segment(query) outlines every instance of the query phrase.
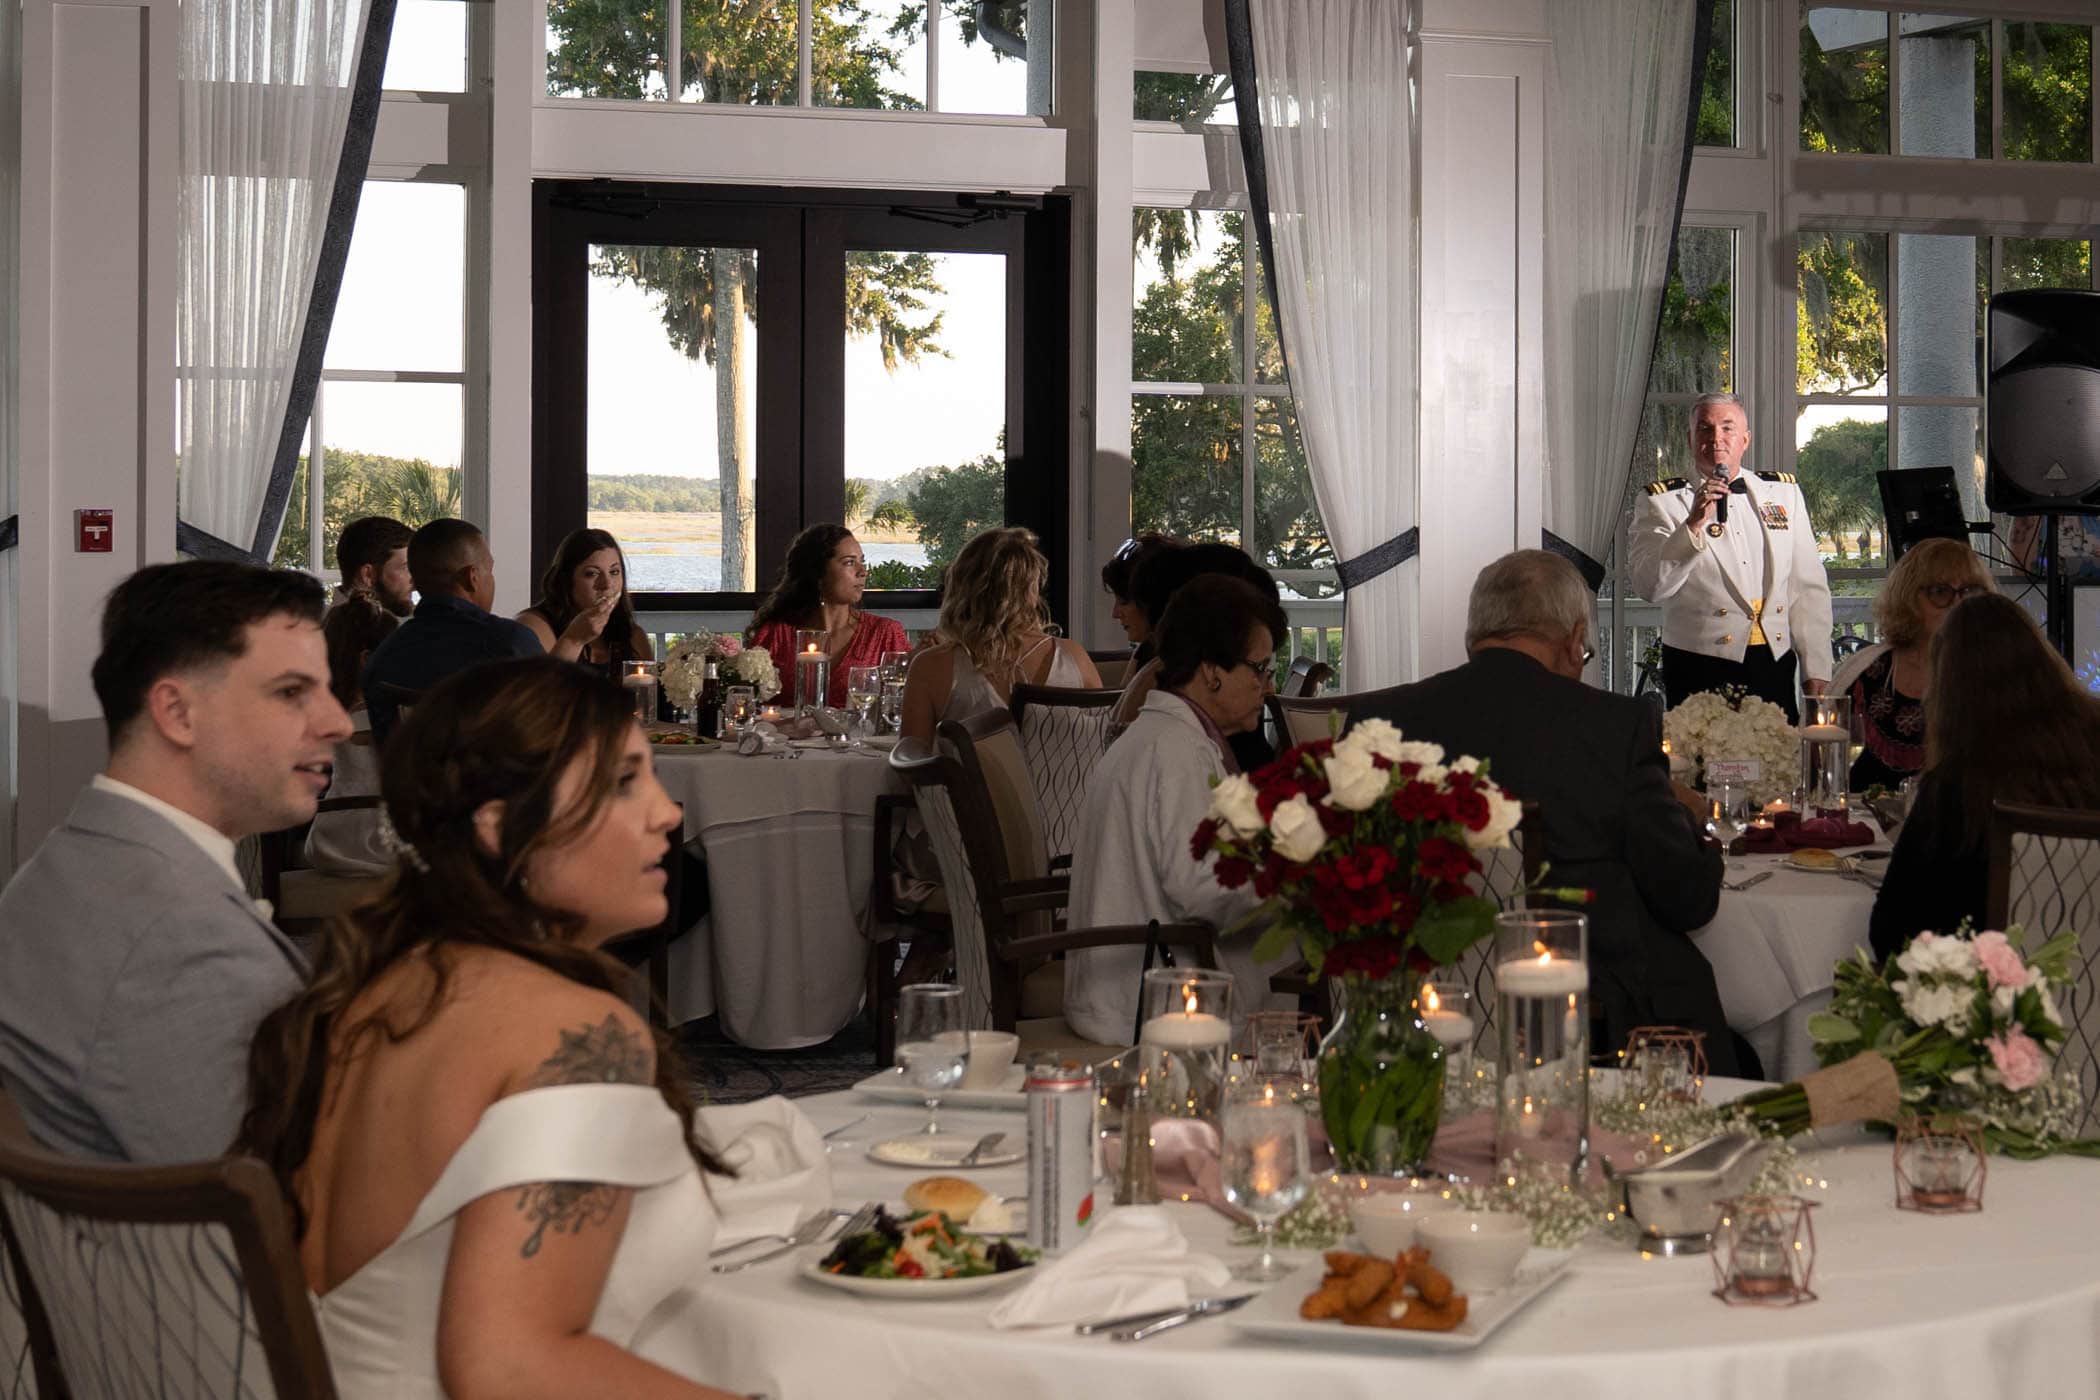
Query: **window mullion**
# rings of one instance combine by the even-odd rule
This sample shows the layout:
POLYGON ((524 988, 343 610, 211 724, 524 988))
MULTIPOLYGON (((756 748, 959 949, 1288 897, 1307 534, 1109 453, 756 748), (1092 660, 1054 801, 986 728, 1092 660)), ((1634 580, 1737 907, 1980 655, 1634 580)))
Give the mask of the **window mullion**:
POLYGON ((1900 53, 1900 27, 1898 11, 1891 10, 1887 15, 1888 75, 1888 147, 1892 155, 1903 155, 1901 108, 1902 63, 1900 53))
POLYGON ((667 90, 666 101, 675 102, 682 100, 683 81, 682 64, 682 35, 683 29, 682 0, 667 0, 667 42, 664 67, 667 90))
MULTIPOLYGON (((2003 20, 1993 19, 1990 24, 1991 55, 1990 76, 1990 102, 1991 106, 1990 127, 1990 155, 1996 159, 2004 159, 2003 118, 2003 74, 2005 51, 2005 28, 2003 20)), ((1994 280, 1992 286, 1996 287, 1994 266, 1994 280)))
POLYGON ((940 15, 942 0, 927 0, 924 18, 927 50, 926 68, 927 94, 926 111, 939 112, 940 15))
POLYGON ((797 0, 797 105, 805 109, 813 105, 813 47, 812 0, 797 0))

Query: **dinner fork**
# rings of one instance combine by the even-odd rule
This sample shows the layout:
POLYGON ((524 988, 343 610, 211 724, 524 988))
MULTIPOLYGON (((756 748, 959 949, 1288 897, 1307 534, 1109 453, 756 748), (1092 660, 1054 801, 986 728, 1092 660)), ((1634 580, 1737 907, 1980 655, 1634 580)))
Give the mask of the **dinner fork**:
MULTIPOLYGON (((794 1237, 788 1243, 749 1258, 713 1265, 712 1271, 719 1274, 735 1273, 756 1264, 766 1262, 816 1241, 834 1216, 828 1211, 814 1216, 797 1229, 794 1237)), ((878 1204, 871 1201, 852 1214, 832 1238, 839 1239, 864 1231, 874 1220, 878 1204)))

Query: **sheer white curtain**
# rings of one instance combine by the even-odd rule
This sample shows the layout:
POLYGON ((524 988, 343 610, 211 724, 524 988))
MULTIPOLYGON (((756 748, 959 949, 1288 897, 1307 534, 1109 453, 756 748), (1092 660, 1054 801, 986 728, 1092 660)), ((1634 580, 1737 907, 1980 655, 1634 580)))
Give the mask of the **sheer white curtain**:
MULTIPOLYGON (((1417 349, 1408 18, 1415 0, 1252 0, 1249 10, 1269 199, 1280 326, 1316 498, 1336 555, 1347 564, 1405 536, 1417 522, 1417 349)), ((1411 680, 1416 671, 1418 560, 1410 559, 1346 589, 1346 685, 1353 691, 1411 680)))
POLYGON ((1545 529, 1588 557, 1595 588, 1621 521, 1629 464, 1639 424, 1680 198, 1698 0, 1586 0, 1548 6, 1553 60, 1547 95, 1547 193, 1544 267, 1547 425, 1545 529))
POLYGON ((254 539, 286 410, 352 100, 352 79, 368 0, 187 0, 181 9, 178 364, 180 376, 178 517, 181 521, 245 550, 254 539))

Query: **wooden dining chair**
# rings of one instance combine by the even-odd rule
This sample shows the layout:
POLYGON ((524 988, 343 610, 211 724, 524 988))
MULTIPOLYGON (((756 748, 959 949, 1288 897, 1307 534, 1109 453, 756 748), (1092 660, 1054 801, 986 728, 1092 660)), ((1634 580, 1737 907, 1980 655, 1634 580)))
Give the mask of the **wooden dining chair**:
POLYGON ((34 1141, 11 1098, 0 1089, 0 1239, 19 1289, 37 1393, 47 1400, 290 1400, 334 1400, 332 1375, 308 1296, 288 1207, 270 1171, 254 1158, 232 1157, 170 1167, 84 1163, 53 1152, 34 1141))
MULTIPOLYGON (((1523 801, 1521 819, 1511 834, 1511 847, 1477 851, 1483 870, 1466 881, 1470 890, 1491 900, 1501 912, 1528 907, 1530 888, 1538 882, 1543 869, 1543 826, 1538 802, 1523 801)), ((1493 971, 1493 937, 1477 942, 1453 966, 1449 975, 1472 989, 1472 1013, 1476 1026, 1473 1047, 1475 1054, 1492 1058, 1497 1054, 1496 999, 1493 971)))
MULTIPOLYGON (((391 877, 387 874, 348 875, 315 869, 306 862, 305 849, 312 822, 259 837, 261 896, 272 904, 273 920, 289 931, 301 925, 326 921, 377 895, 391 877)), ((325 814, 380 809, 383 799, 375 794, 321 799, 316 808, 316 820, 325 814)))
MULTIPOLYGON (((1024 1050, 1066 1049, 1089 1053, 1120 1048, 1087 1042, 1057 1016, 1024 1017, 1021 984, 1027 967, 1076 949, 1112 946, 1144 947, 1152 931, 1146 926, 1058 928, 1051 916, 1069 899, 1066 880, 1046 873, 1043 862, 1029 863, 1027 835, 1008 832, 1002 821, 1017 808, 1026 785, 1009 716, 994 713, 969 726, 943 725, 939 745, 901 744, 891 757, 891 767, 911 784, 950 893, 957 971, 973 1027, 1008 1030, 1021 1035, 1024 1050), (1009 852, 1022 855, 1018 867, 1009 852)), ((1156 931, 1167 945, 1192 950, 1200 964, 1214 967, 1213 930, 1203 924, 1175 924, 1156 931)))
POLYGON ((1349 710, 1362 697, 1358 695, 1332 694, 1301 697, 1274 693, 1266 698, 1267 715, 1279 750, 1332 736, 1335 716, 1346 717, 1349 710))
POLYGON ((1108 721, 1120 693, 1115 690, 1044 687, 1022 684, 1013 688, 1010 709, 1035 791, 1050 869, 1068 866, 1078 831, 1088 780, 1107 747, 1108 721))
POLYGON ((1133 670, 1133 651, 1126 647, 1109 649, 1090 649, 1087 654, 1094 664, 1103 687, 1112 690, 1120 690, 1133 670))
POLYGON ((1988 875, 1985 922, 1991 930, 2020 925, 2031 946, 2067 930, 2077 932, 2080 950, 2069 983, 2054 988, 2066 1033, 2059 1061, 2076 1073, 2084 1098, 2076 1136, 2094 1135, 2100 1126, 2100 812, 1994 802, 1987 839, 1988 875))
POLYGON ((1333 681, 1337 674, 1334 667, 1307 654, 1294 656, 1289 666, 1285 682, 1279 688, 1279 693, 1293 699, 1308 699, 1319 695, 1324 687, 1333 681))

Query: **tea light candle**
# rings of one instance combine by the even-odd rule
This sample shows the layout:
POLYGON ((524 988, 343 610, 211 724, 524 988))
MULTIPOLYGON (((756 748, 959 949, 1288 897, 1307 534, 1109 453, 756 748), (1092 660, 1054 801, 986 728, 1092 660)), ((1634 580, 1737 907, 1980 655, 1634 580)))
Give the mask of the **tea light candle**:
POLYGON ((1790 804, 1784 799, 1776 798, 1763 807, 1764 816, 1775 817, 1780 814, 1791 811, 1790 804))
POLYGON ((1433 988, 1425 988, 1422 995, 1419 1011, 1426 1029, 1447 1049, 1469 1043, 1475 1034, 1475 1024, 1470 1016, 1460 1010, 1444 1007, 1433 988))
POLYGON ((1230 1027, 1225 1019, 1203 1011, 1167 1012, 1145 1021, 1141 1035, 1141 1043, 1158 1049, 1188 1051, 1222 1050, 1230 1040, 1230 1027))
POLYGON ((1588 983, 1586 963, 1572 959, 1555 959, 1549 951, 1534 959, 1519 959, 1502 962, 1496 969, 1497 986, 1503 993, 1522 996, 1554 996, 1586 991, 1588 983))
POLYGON ((1813 742, 1850 741, 1850 732, 1846 727, 1834 724, 1809 724, 1801 730, 1803 737, 1813 742))
POLYGON ((1754 1231, 1736 1245, 1732 1258, 1735 1289, 1748 1296, 1768 1297, 1787 1292, 1793 1287, 1790 1268, 1783 1242, 1754 1231))

